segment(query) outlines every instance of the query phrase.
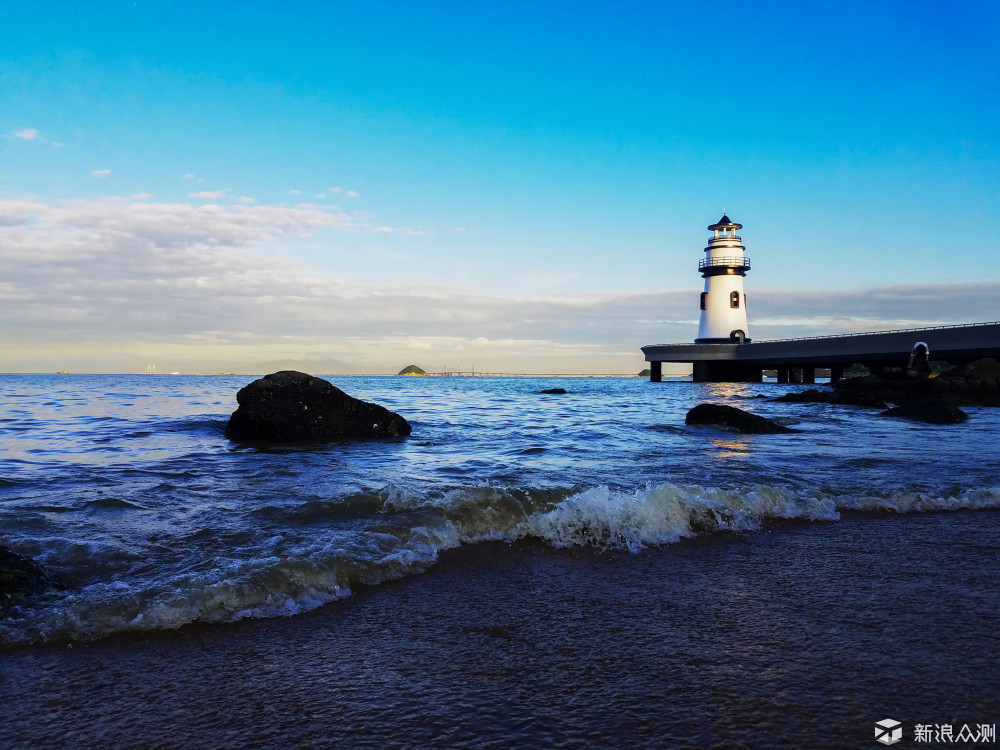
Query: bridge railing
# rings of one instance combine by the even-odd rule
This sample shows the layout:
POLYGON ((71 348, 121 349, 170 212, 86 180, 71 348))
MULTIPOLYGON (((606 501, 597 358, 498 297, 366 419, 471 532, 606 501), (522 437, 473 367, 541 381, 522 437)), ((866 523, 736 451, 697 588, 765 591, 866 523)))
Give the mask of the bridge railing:
MULTIPOLYGON (((992 325, 1000 325, 1000 321, 989 321, 976 323, 956 324, 933 326, 919 328, 891 329, 872 331, 818 336, 777 339, 753 340, 752 344, 803 341, 809 341, 844 338, 871 335, 903 333, 910 333, 917 334, 921 332, 946 329, 965 328, 992 325)), ((693 341, 669 344, 657 344, 651 346, 683 346, 692 345, 693 341)))

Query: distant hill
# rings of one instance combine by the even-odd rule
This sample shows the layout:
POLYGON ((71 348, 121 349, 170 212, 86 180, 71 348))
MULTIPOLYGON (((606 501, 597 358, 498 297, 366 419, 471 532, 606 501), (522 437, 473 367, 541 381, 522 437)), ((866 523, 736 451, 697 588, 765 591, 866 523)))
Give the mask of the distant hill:
POLYGON ((420 367, 416 365, 408 365, 401 370, 397 375, 427 375, 426 371, 420 367))
POLYGON ((638 373, 637 377, 649 377, 651 374, 651 370, 647 368, 642 370, 638 373))

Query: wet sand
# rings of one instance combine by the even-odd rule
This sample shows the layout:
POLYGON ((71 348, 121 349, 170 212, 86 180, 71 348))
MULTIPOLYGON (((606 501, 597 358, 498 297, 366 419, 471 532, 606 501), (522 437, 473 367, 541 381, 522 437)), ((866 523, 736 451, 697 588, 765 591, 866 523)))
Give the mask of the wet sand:
POLYGON ((1000 511, 849 517, 834 523, 791 524, 758 533, 717 535, 633 554, 493 543, 452 550, 426 573, 360 591, 350 598, 298 617, 211 626, 83 644, 6 652, 0 659, 0 746, 13 748, 428 747, 629 747, 824 748, 873 747, 874 722, 888 717, 903 722, 906 744, 912 744, 914 724, 1000 724, 1000 511))

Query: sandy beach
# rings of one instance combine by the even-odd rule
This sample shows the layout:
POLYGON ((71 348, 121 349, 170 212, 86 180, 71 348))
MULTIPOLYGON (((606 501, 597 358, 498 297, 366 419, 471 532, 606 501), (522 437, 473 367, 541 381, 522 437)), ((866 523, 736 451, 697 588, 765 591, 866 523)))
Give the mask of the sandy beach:
POLYGON ((481 545, 449 551, 429 572, 370 589, 311 613, 291 618, 191 627, 150 637, 117 637, 90 644, 14 651, 3 656, 3 746, 12 748, 425 747, 871 747, 874 722, 889 717, 903 722, 909 739, 914 724, 995 723, 1000 715, 996 592, 1000 591, 1000 512, 950 514, 849 518, 833 524, 791 524, 755 533, 717 535, 636 554, 554 549, 535 543, 481 545))

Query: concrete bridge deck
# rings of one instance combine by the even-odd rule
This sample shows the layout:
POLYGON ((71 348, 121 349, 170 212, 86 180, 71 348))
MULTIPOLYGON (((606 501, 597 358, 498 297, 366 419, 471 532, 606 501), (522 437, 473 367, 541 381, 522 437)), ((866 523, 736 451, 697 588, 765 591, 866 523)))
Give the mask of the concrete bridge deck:
POLYGON ((945 361, 956 365, 986 357, 1000 358, 1000 322, 946 326, 737 344, 664 344, 642 346, 646 361, 650 362, 651 380, 658 383, 662 378, 662 363, 693 363, 695 382, 760 382, 764 370, 777 370, 779 382, 814 383, 816 368, 830 368, 834 377, 839 377, 845 368, 856 362, 876 371, 891 366, 906 367, 914 342, 922 341, 928 344, 931 361, 945 361))

